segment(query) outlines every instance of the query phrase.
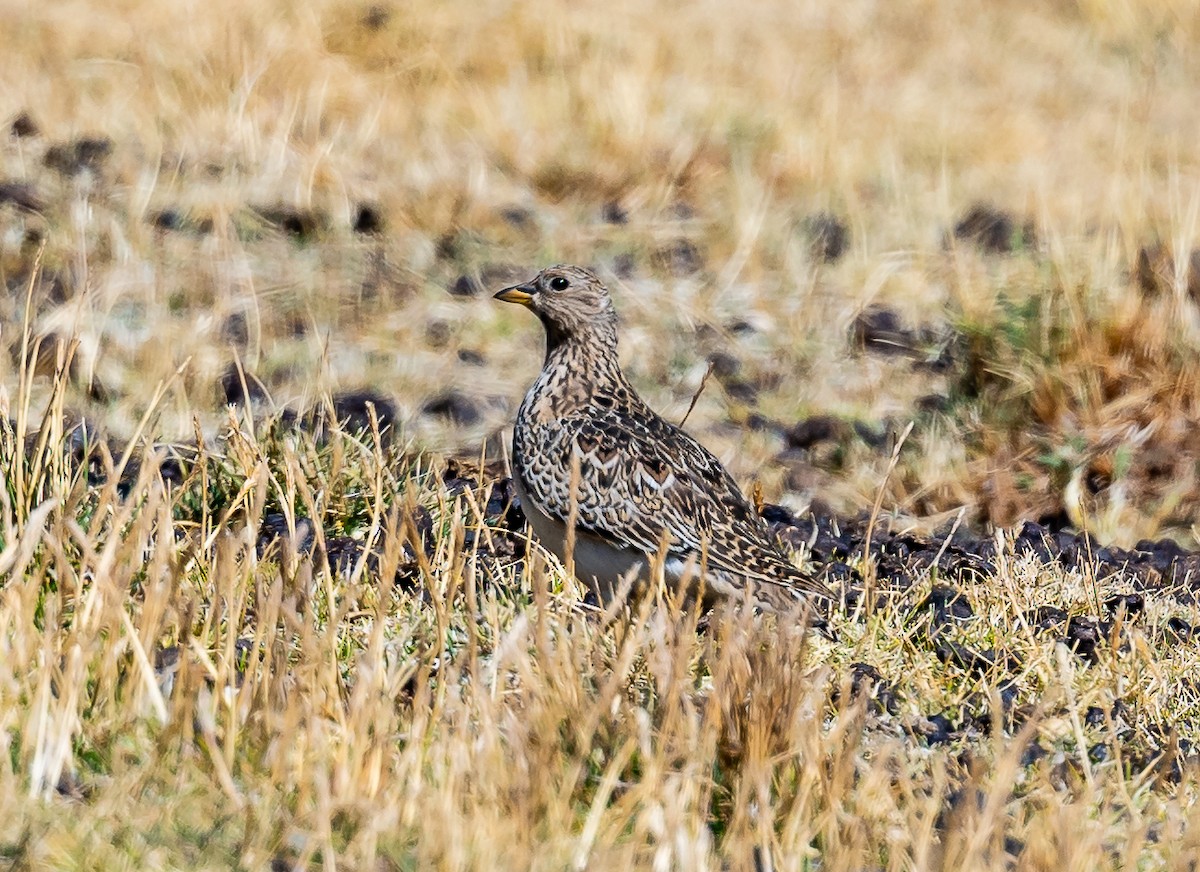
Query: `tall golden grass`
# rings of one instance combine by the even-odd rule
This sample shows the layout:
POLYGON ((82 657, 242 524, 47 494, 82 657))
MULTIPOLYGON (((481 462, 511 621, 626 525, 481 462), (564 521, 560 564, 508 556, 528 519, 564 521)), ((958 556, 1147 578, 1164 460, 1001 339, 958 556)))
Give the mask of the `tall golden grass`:
POLYGON ((326 443, 232 420, 220 443, 189 455, 179 471, 164 472, 162 451, 147 450, 123 477, 101 448, 97 474, 44 453, 5 449, 0 657, 0 850, 14 868, 753 868, 1045 868, 1057 862, 1116 869, 1192 862, 1195 774, 1185 751, 1197 730, 1193 651, 1173 644, 1166 623, 1181 607, 1159 599, 1088 667, 1054 639, 1032 633, 1019 617, 1038 604, 1088 610, 1121 582, 1046 567, 1003 550, 996 574, 969 591, 978 616, 951 633, 970 644, 999 650, 997 670, 979 675, 938 659, 916 599, 872 613, 834 615, 835 640, 807 637, 800 626, 731 611, 699 623, 667 594, 603 613, 581 604, 579 588, 535 551, 516 564, 493 555, 486 486, 454 494, 423 461, 387 448, 378 435, 335 432, 326 443), (331 540, 350 531, 375 555, 330 566, 331 540), (282 517, 283 538, 265 549, 260 538, 268 512, 282 517), (300 553, 289 534, 314 518, 315 550, 300 553), (420 506, 433 520, 428 552, 416 527, 420 506), (932 740, 941 714, 953 717, 953 736, 932 740), (1007 681, 1018 688, 1007 705, 996 690, 1007 681))
MULTIPOLYGON (((763 3, 736 15, 714 5, 530 3, 5 4, 5 51, 0 59, 0 117, 30 116, 41 135, 6 140, 0 176, 31 184, 40 212, 4 205, 0 269, 14 294, 0 315, 19 324, 31 262, 45 244, 33 320, 41 332, 79 338, 79 390, 69 404, 127 437, 141 420, 154 385, 171 382, 158 427, 176 437, 222 421, 217 383, 235 354, 280 403, 309 404, 321 391, 371 386, 396 399, 408 432, 426 444, 469 449, 501 432, 537 361, 518 340, 530 327, 485 303, 468 305, 443 293, 465 275, 491 282, 558 260, 597 264, 616 285, 629 367, 659 408, 681 414, 704 372, 703 355, 731 351, 758 392, 753 410, 735 395, 709 390, 691 421, 743 479, 761 476, 769 493, 791 492, 798 505, 818 495, 845 512, 871 502, 887 458, 856 446, 833 473, 778 462, 778 438, 722 427, 755 411, 785 423, 818 412, 876 425, 912 417, 919 397, 949 390, 938 375, 848 353, 843 331, 866 304, 896 306, 911 323, 1006 325, 996 301, 1064 293, 1082 341, 1114 335, 1098 363, 1137 364, 1112 390, 1131 399, 1118 409, 1103 395, 1041 385, 1021 347, 1010 362, 1014 392, 1037 395, 1045 444, 1014 446, 1016 461, 1086 443, 1076 471, 1119 448, 1140 456, 1192 450, 1168 435, 1147 447, 1133 405, 1184 413, 1158 431, 1191 427, 1194 404, 1154 399, 1195 380, 1176 364, 1144 376, 1139 361, 1195 346, 1198 328, 1187 254, 1197 246, 1193 87, 1195 4, 1003 4, 968 10, 942 1, 884 9, 873 4, 763 3), (1014 256, 980 255, 967 244, 944 247, 954 223, 975 202, 988 202, 1038 231, 1014 256), (838 214, 851 235, 848 255, 833 265, 814 262, 805 232, 814 213, 838 214), (450 386, 470 396, 481 416, 465 434, 420 414, 424 399, 450 386), (108 138, 111 151, 90 170, 67 176, 47 156, 81 137, 108 138), (1160 243, 1166 301, 1147 305, 1130 285, 1140 250, 1160 243), (349 232, 364 204, 386 223, 380 239, 349 232), (305 231, 297 243, 274 232, 290 220, 305 231)), ((983 504, 980 517, 1011 524, 1036 493, 1004 501, 1013 481, 989 482, 996 448, 963 443, 959 418, 948 431, 919 427, 910 475, 893 478, 888 503, 918 516, 983 504)), ((1193 483, 1163 494, 1160 481, 1092 510, 1105 537, 1128 544, 1161 531, 1187 538, 1193 483)), ((1055 493, 1041 512, 1071 501, 1042 466, 1021 473, 1055 493)), ((15 364, 0 359, 7 385, 16 379, 15 364)))

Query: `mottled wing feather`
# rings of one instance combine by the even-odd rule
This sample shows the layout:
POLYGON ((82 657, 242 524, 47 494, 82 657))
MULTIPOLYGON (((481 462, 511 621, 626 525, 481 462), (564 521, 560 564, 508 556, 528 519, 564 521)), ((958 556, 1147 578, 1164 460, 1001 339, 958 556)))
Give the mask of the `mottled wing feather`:
POLYGON ((638 414, 593 408, 558 420, 554 426, 531 427, 533 443, 517 453, 525 459, 525 468, 518 471, 529 494, 547 514, 565 523, 572 511, 571 479, 560 474, 578 464, 576 528, 620 546, 649 554, 657 553, 665 531, 671 556, 686 558, 704 553, 709 568, 774 585, 781 584, 824 595, 821 585, 809 581, 779 553, 766 544, 770 533, 718 460, 694 439, 645 408, 638 414))

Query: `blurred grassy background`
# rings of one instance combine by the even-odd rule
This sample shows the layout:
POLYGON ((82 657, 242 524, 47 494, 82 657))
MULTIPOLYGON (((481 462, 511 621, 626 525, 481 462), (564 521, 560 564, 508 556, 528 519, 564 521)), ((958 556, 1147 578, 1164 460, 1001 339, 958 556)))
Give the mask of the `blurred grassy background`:
MULTIPOLYGON (((1200 17, 1195 3, 759 3, 735 13, 718 3, 218 2, 3 3, 0 110, 10 129, 0 152, 0 271, 10 291, 0 309, 3 342, 15 350, 27 315, 38 334, 81 337, 74 410, 130 436, 155 389, 185 363, 152 430, 173 439, 220 423, 236 358, 280 406, 306 406, 326 391, 368 390, 394 404, 398 430, 420 447, 498 456, 518 398, 539 365, 537 324, 482 295, 553 261, 594 264, 615 287, 630 375, 658 410, 678 420, 715 355, 718 369, 688 424, 746 483, 761 479, 769 499, 854 513, 873 503, 896 434, 916 420, 884 507, 935 520, 966 505, 976 523, 1058 519, 1127 545, 1160 532, 1194 541, 1197 390, 1191 361, 1200 332, 1187 262, 1197 241, 1196 54, 1200 17), (788 432, 816 415, 835 418, 828 437, 788 432), (907 354, 861 353, 861 344, 894 344, 896 328, 907 354)), ((17 363, 0 357, 0 383, 14 384, 17 363)))

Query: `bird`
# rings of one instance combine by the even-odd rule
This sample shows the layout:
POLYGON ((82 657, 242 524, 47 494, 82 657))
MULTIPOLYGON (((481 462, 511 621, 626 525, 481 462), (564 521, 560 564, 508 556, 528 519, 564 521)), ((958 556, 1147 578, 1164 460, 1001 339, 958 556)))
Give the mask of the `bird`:
POLYGON ((538 540, 607 604, 639 583, 644 590, 660 554, 664 582, 683 586, 690 602, 698 592, 704 605, 748 601, 758 610, 780 614, 800 609, 814 617, 835 598, 824 584, 798 568, 781 550, 762 519, 719 460, 690 435, 652 411, 623 374, 618 355, 618 319, 609 290, 593 272, 580 266, 558 265, 541 270, 532 280, 497 291, 493 298, 528 308, 540 319, 546 337, 543 368, 519 405, 512 438, 513 489, 538 540))

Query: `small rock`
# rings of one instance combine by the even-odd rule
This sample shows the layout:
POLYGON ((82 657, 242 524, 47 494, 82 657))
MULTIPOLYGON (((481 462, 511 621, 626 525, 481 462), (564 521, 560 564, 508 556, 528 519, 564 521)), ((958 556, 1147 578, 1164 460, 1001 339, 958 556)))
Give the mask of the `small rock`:
POLYGON ((783 425, 776 421, 760 414, 756 412, 752 412, 747 416, 745 424, 750 430, 760 432, 771 432, 778 433, 783 430, 783 425))
POLYGON ((82 137, 75 141, 74 148, 78 161, 86 168, 96 170, 108 158, 112 151, 113 145, 112 141, 106 137, 82 137))
POLYGON ((1027 520, 1014 540, 1014 552, 1018 555, 1033 555, 1040 561, 1044 563, 1053 563, 1059 555, 1058 548, 1051 544, 1055 541, 1050 530, 1043 526, 1027 520))
POLYGON ((794 526, 797 522, 796 516, 788 509, 784 506, 768 503, 763 503, 759 515, 769 524, 784 524, 794 526))
POLYGON ((375 419, 381 431, 393 429, 398 417, 395 405, 387 398, 370 391, 353 391, 333 395, 332 400, 334 415, 343 428, 349 432, 365 432, 371 430, 371 412, 374 411, 375 419))
POLYGON ((491 490, 486 508, 486 515, 488 519, 495 520, 509 530, 518 531, 525 527, 526 520, 513 480, 509 478, 504 478, 494 484, 491 490))
POLYGON ((1173 256, 1169 248, 1160 242, 1155 243, 1139 248, 1134 273, 1137 284, 1144 296, 1151 298, 1169 293, 1173 287, 1175 267, 1173 256))
POLYGON ((839 441, 848 435, 848 429, 845 423, 839 419, 828 415, 814 415, 797 423, 785 433, 785 439, 789 447, 799 449, 809 449, 822 442, 839 441))
POLYGON ((1027 625, 1036 632, 1046 632, 1057 628, 1069 619, 1068 613, 1063 609, 1052 606, 1042 606, 1024 613, 1023 618, 1027 625))
POLYGON ((263 383, 254 375, 239 368, 236 363, 232 363, 226 368, 219 381, 220 387, 226 404, 233 405, 265 402, 269 400, 269 395, 263 383))
POLYGON ((68 176, 74 176, 86 170, 97 172, 110 155, 113 147, 112 141, 105 137, 81 137, 70 142, 56 144, 48 149, 43 159, 46 166, 68 176))
POLYGON ((954 227, 954 239, 972 243, 983 251, 989 253, 1003 254, 1033 244, 1034 230, 1032 222, 1018 223, 1012 215, 987 204, 979 203, 971 207, 954 227))
POLYGON ((995 574, 995 565, 984 555, 967 550, 960 550, 955 547, 947 550, 939 562, 939 568, 945 577, 956 579, 963 582, 978 582, 995 574))
MULTIPOLYGON (((1147 297, 1173 294, 1176 282, 1176 262, 1170 250, 1161 244, 1157 244, 1148 249, 1144 248, 1139 251, 1136 273, 1139 286, 1147 297)), ((1187 259, 1182 277, 1188 296, 1195 302, 1200 302, 1200 249, 1193 249, 1187 259)))
POLYGON ((288 528, 286 516, 281 513, 271 513, 264 516, 262 521, 257 539, 257 553, 260 558, 267 554, 272 545, 276 543, 290 543, 297 554, 308 554, 315 544, 315 529, 311 520, 306 517, 300 516, 294 518, 295 536, 291 536, 288 528))
POLYGON ((23 111, 12 121, 9 128, 11 135, 17 138, 31 138, 40 135, 40 128, 29 113, 23 111))
POLYGON ((913 351, 912 333, 904 328, 899 317, 893 310, 880 306, 870 306, 857 316, 851 326, 851 338, 856 347, 886 355, 908 354, 913 351))
POLYGON ((392 11, 385 5, 377 3, 369 6, 364 13, 361 19, 361 23, 364 28, 370 31, 378 31, 384 28, 390 22, 392 15, 392 11))
POLYGON ((356 209, 352 229, 354 233, 362 235, 378 235, 384 230, 384 221, 378 206, 362 202, 356 209))
POLYGON ((241 312, 235 312, 228 316, 222 324, 220 331, 221 342, 242 348, 249 342, 249 328, 245 314, 241 312))
POLYGON ((850 665, 850 694, 852 701, 866 696, 872 710, 878 713, 887 712, 894 715, 898 710, 899 705, 893 689, 887 685, 878 669, 866 663, 857 662, 850 665))
POLYGON ((611 268, 614 275, 624 280, 632 278, 635 274, 637 270, 637 259, 634 253, 630 252, 621 252, 614 257, 611 268))
POLYGON ((1187 642, 1191 640, 1195 632, 1191 624, 1183 618, 1176 616, 1169 619, 1166 626, 1168 632, 1181 642, 1187 642))
POLYGON ((453 334, 452 324, 440 319, 432 319, 427 322, 425 332, 425 340, 431 349, 441 349, 446 347, 453 334))
POLYGON ((869 447, 876 450, 886 449, 890 443, 889 437, 894 429, 886 422, 880 426, 876 427, 860 421, 855 421, 852 426, 854 433, 869 447))
POLYGON ((826 563, 847 558, 854 549, 854 544, 849 537, 836 535, 831 529, 828 522, 822 523, 806 519, 802 519, 789 523, 770 523, 772 532, 787 544, 797 550, 807 548, 819 562, 826 563))
POLYGON ((1133 620, 1142 614, 1146 608, 1144 598, 1141 594, 1133 593, 1115 595, 1106 600, 1104 604, 1107 611, 1115 617, 1123 610, 1127 620, 1133 620))
POLYGON ((421 408, 422 413, 445 418, 459 426, 472 426, 480 421, 480 415, 477 404, 457 390, 451 389, 439 394, 426 401, 421 408))
POLYGON ((950 398, 942 394, 928 394, 919 398, 916 402, 916 408, 921 412, 926 414, 941 413, 948 412, 952 406, 952 402, 950 398))
POLYGON ((918 735, 925 739, 930 746, 950 742, 954 737, 954 728, 949 718, 942 714, 935 714, 926 718, 916 726, 915 731, 918 735))
POLYGON ((156 230, 171 231, 175 231, 179 230, 183 227, 184 223, 183 215, 177 210, 173 208, 167 208, 147 214, 147 220, 156 230))
POLYGON ((1194 303, 1200 303, 1200 248, 1192 250, 1189 260, 1189 269, 1187 277, 1187 287, 1188 295, 1194 303))
POLYGON ((0 186, 0 207, 7 203, 11 203, 19 210, 32 213, 39 213, 43 211, 46 205, 31 183, 16 181, 1 181, 0 186))
POLYGON ((530 209, 523 206, 509 206, 500 209, 500 216, 505 223, 520 231, 531 231, 535 228, 534 213, 530 209))
POLYGON ((451 458, 448 462, 442 476, 442 482, 448 496, 453 497, 469 491, 473 491, 479 486, 479 482, 473 474, 458 460, 451 458))
POLYGON ((721 381, 721 386, 728 397, 738 402, 750 405, 757 404, 759 392, 757 388, 746 380, 732 378, 721 381))
POLYGON ((735 378, 741 369, 741 362, 733 355, 726 352, 715 352, 708 357, 708 362, 712 369, 713 375, 720 379, 735 378))
POLYGON ((615 225, 623 225, 628 223, 629 215, 627 211, 621 203, 617 200, 610 200, 604 204, 602 211, 602 218, 607 223, 615 225))
POLYGON ((996 666, 995 653, 988 651, 980 652, 957 642, 942 640, 935 645, 935 653, 941 662, 956 665, 965 670, 983 676, 989 675, 996 666))
MULTIPOLYGON (((1058 534, 1073 526, 1071 516, 1064 504, 1060 503, 1050 508, 1037 518, 1037 524, 1051 534, 1058 534)), ((1058 556, 1056 552, 1053 559, 1057 559, 1058 556)))
POLYGON ((860 572, 856 569, 843 562, 831 562, 823 565, 820 574, 820 579, 833 589, 848 589, 855 586, 861 586, 864 580, 860 572))
POLYGON ((1021 761, 1022 766, 1031 766, 1049 756, 1049 752, 1038 741, 1032 741, 1027 745, 1022 754, 1021 761))
POLYGON ((364 550, 363 544, 359 541, 347 536, 328 537, 325 542, 326 553, 331 571, 340 576, 348 575, 361 557, 364 550))
POLYGON ((1094 619, 1081 616, 1073 616, 1068 623, 1066 637, 1061 641, 1079 657, 1094 665, 1100 660, 1097 649, 1101 641, 1101 629, 1099 623, 1094 619))
POLYGON ((822 263, 834 263, 842 257, 849 246, 850 232, 845 223, 831 212, 819 212, 804 220, 804 228, 810 244, 810 249, 813 259, 822 263))
POLYGON ((285 204, 263 207, 255 207, 254 211, 265 221, 274 226, 285 234, 301 241, 307 241, 328 224, 327 216, 316 210, 302 208, 285 204))
POLYGON ((974 616, 974 611, 965 594, 950 585, 935 584, 930 593, 922 602, 918 608, 922 610, 933 610, 935 614, 935 623, 944 623, 947 619, 965 620, 974 616))
POLYGON ((684 277, 695 274, 703 267, 703 256, 696 244, 685 238, 680 238, 658 247, 652 256, 652 261, 656 267, 678 277, 684 277))
POLYGON ((1157 570, 1161 572, 1168 572, 1175 562, 1190 555, 1176 542, 1170 539, 1154 540, 1142 539, 1134 547, 1134 551, 1148 556, 1150 564, 1157 570))
POLYGON ((857 662, 850 665, 852 684, 852 689, 856 691, 860 690, 864 685, 877 684, 882 682, 882 675, 876 667, 861 662, 857 662))

